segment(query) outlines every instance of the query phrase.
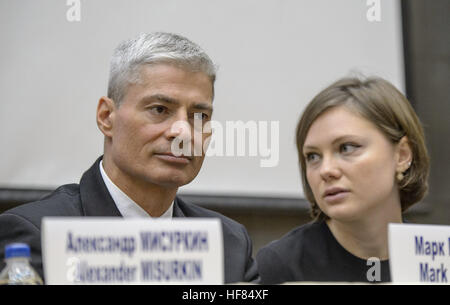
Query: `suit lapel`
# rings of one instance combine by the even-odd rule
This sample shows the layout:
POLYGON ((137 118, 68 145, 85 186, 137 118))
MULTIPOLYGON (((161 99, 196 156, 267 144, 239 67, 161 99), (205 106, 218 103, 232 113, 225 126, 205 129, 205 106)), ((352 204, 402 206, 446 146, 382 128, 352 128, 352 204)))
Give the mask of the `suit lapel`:
POLYGON ((180 206, 182 204, 181 200, 177 197, 175 197, 173 211, 173 217, 186 217, 185 213, 183 211, 180 206))
POLYGON ((116 206, 105 185, 99 168, 102 157, 101 155, 96 161, 83 175, 80 182, 80 189, 81 203, 84 215, 85 216, 122 216, 116 206))

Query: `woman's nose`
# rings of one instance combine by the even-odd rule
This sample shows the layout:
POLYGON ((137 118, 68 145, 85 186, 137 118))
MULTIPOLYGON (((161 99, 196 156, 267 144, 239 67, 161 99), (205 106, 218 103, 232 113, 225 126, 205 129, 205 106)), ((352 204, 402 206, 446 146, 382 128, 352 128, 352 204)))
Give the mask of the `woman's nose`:
POLYGON ((341 170, 340 170, 338 161, 333 157, 331 156, 324 156, 321 163, 320 170, 320 174, 322 178, 323 179, 327 181, 331 179, 335 179, 339 178, 341 174, 341 170))

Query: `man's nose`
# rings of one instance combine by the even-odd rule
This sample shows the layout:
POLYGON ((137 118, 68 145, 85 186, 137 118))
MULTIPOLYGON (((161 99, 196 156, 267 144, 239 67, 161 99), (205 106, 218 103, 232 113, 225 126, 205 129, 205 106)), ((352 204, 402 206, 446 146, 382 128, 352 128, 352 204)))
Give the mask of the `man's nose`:
POLYGON ((187 113, 182 111, 179 111, 172 121, 170 126, 168 129, 167 133, 167 137, 172 139, 177 138, 184 141, 190 141, 191 137, 191 131, 192 127, 189 122, 187 113))
POLYGON ((328 181, 331 179, 336 179, 340 177, 341 175, 341 170, 339 166, 339 162, 332 156, 323 156, 323 157, 320 168, 320 174, 322 178, 326 181, 328 181))

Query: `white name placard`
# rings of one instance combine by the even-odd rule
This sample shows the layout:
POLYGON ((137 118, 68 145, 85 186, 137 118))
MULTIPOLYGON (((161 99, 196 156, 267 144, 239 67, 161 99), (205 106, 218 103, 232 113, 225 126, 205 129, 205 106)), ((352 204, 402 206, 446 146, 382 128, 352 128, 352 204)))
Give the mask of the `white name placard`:
POLYGON ((45 217, 42 224, 42 250, 45 281, 48 284, 206 284, 224 284, 224 268, 222 227, 219 220, 210 218, 148 219, 101 218, 85 217, 71 218, 65 217, 45 217))
POLYGON ((432 225, 396 224, 389 224, 389 251, 391 278, 392 282, 405 282, 422 283, 426 284, 431 283, 448 284, 450 277, 449 268, 450 270, 450 226, 432 225))

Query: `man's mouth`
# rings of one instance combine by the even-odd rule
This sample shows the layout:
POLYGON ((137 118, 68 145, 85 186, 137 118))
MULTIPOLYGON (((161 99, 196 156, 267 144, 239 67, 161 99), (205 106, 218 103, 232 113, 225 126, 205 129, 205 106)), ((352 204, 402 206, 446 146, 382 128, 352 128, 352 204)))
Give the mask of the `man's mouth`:
POLYGON ((193 157, 181 155, 179 156, 175 156, 174 154, 170 153, 159 153, 155 154, 155 156, 162 160, 173 163, 182 164, 187 164, 191 162, 193 157))

